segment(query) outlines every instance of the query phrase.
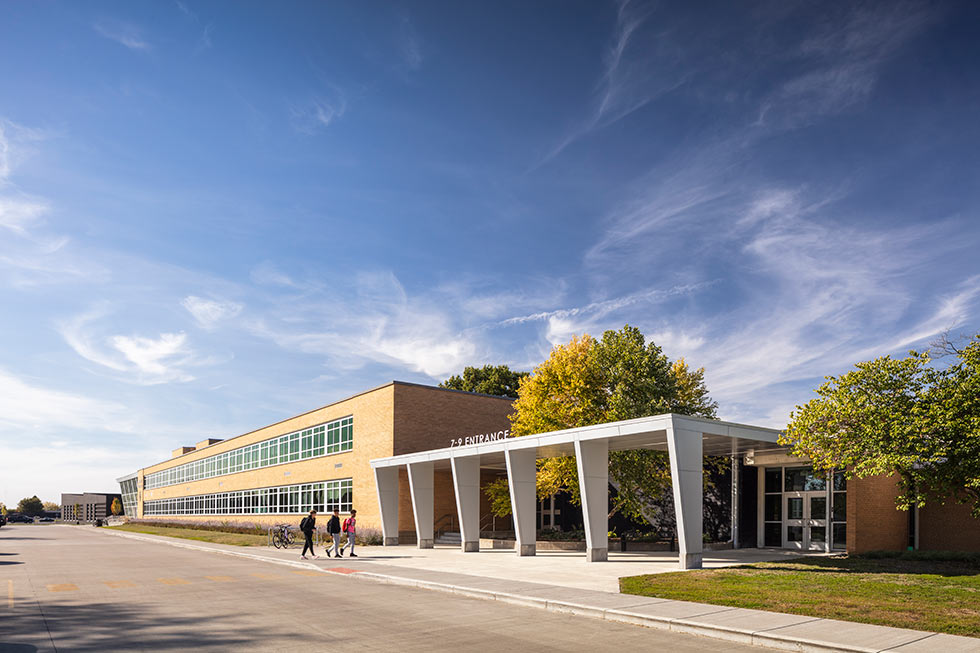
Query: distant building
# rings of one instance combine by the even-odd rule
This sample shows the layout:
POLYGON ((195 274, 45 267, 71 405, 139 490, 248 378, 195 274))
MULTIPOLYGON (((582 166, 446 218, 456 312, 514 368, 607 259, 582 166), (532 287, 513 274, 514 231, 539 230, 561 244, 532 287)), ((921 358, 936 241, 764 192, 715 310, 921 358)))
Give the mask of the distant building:
POLYGON ((119 493, 86 493, 73 494, 65 493, 61 495, 62 518, 66 521, 93 522, 97 519, 104 519, 112 515, 111 506, 115 499, 122 499, 119 493))

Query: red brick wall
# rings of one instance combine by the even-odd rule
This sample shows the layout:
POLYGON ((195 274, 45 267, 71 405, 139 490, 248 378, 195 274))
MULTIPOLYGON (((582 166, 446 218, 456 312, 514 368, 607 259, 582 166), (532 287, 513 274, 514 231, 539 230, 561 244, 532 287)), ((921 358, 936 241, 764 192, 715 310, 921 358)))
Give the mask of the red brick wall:
POLYGON ((908 542, 908 513, 895 508, 895 499, 898 493, 896 476, 878 476, 861 479, 854 478, 848 480, 847 500, 847 552, 852 553, 885 550, 897 551, 906 549, 908 542))
POLYGON ((945 505, 929 504, 919 510, 919 549, 926 550, 962 551, 980 552, 980 519, 972 518, 970 505, 958 504, 949 500, 945 505))

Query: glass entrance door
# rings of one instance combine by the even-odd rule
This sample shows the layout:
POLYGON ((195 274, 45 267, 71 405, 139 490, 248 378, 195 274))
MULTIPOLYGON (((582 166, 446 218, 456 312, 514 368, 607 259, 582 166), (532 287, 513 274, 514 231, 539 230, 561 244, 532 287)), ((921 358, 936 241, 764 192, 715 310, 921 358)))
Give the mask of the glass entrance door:
POLYGON ((817 491, 807 491, 785 492, 784 497, 784 515, 783 546, 787 548, 818 551, 825 550, 827 534, 827 498, 826 489, 817 491))

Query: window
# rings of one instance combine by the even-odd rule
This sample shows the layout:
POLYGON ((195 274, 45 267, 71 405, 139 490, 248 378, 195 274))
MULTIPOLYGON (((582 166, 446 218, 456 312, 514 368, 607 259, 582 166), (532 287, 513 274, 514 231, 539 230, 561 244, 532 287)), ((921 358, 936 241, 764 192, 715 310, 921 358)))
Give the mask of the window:
POLYGON ((353 445, 353 417, 349 416, 323 424, 199 460, 147 475, 144 481, 146 489, 151 489, 255 469, 305 459, 338 453, 351 450, 353 445))

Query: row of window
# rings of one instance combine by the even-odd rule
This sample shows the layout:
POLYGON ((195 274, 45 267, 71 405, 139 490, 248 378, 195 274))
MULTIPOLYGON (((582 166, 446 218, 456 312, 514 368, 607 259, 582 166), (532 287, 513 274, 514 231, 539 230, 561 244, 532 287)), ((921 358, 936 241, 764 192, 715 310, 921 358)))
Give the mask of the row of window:
POLYGON ((321 513, 336 510, 346 513, 352 509, 352 478, 321 482, 175 498, 143 502, 143 516, 160 515, 216 515, 239 514, 300 514, 315 510, 321 513))
POLYGON ((129 516, 133 516, 137 515, 136 506, 138 499, 138 478, 135 477, 130 479, 125 480, 120 483, 122 501, 124 514, 129 516))
POLYGON ((323 424, 199 460, 147 475, 145 479, 146 490, 229 474, 351 450, 353 437, 353 418, 349 416, 323 424))

